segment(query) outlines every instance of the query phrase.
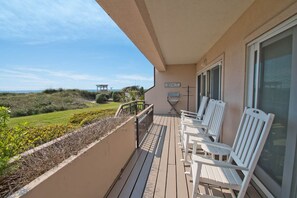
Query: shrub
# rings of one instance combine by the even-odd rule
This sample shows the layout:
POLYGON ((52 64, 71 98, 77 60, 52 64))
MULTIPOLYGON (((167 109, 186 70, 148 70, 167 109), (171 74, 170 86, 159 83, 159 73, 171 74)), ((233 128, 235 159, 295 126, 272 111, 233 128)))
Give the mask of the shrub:
POLYGON ((7 127, 7 121, 8 121, 10 117, 9 113, 9 109, 5 107, 0 107, 0 127, 3 128, 7 127))
POLYGON ((91 92, 84 90, 80 90, 80 93, 81 97, 82 97, 88 100, 95 100, 96 96, 96 92, 91 92))
POLYGON ((75 114, 71 117, 69 123, 71 124, 83 126, 99 120, 105 117, 115 116, 114 115, 117 109, 104 109, 106 110, 102 110, 86 112, 75 114))
POLYGON ((112 98, 114 92, 113 91, 109 91, 111 92, 108 92, 108 99, 112 98))
POLYGON ((15 156, 16 155, 25 150, 31 146, 30 142, 26 141, 28 140, 28 134, 25 130, 25 125, 20 125, 11 129, 7 127, 7 122, 10 118, 9 113, 9 109, 4 107, 0 107, 0 160, 0 177, 8 167, 8 163, 11 157, 15 156))
POLYGON ((38 146, 42 144, 52 140, 72 131, 77 127, 69 124, 67 125, 51 125, 39 127, 27 127, 26 123, 17 126, 12 128, 7 127, 7 122, 10 118, 9 113, 9 109, 5 107, 0 107, 0 167, 0 177, 7 169, 10 158, 15 156, 33 147, 38 146))
POLYGON ((59 124, 55 124, 57 125, 50 125, 38 127, 33 127, 27 128, 28 137, 27 135, 28 142, 29 142, 35 147, 45 143, 62 136, 67 133, 72 132, 76 127, 70 124, 65 125, 59 124))
POLYGON ((119 102, 121 98, 121 93, 119 92, 113 92, 112 97, 113 101, 115 102, 119 102))
POLYGON ((106 96, 106 94, 97 94, 96 97, 96 103, 97 103, 101 104, 106 102, 108 100, 106 96))
POLYGON ((57 89, 47 89, 43 91, 43 93, 50 94, 52 94, 57 92, 61 92, 64 90, 61 88, 57 89))

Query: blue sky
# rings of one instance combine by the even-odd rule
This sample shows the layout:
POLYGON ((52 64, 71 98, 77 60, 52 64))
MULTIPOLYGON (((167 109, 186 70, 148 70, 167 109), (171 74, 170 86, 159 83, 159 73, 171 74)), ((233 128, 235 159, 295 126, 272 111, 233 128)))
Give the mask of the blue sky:
POLYGON ((153 84, 153 67, 128 38, 117 26, 97 3, 93 0, 56 0, 52 1, 34 0, 0 0, 0 90, 37 90, 49 88, 65 88, 96 89, 95 85, 101 83, 108 84, 115 89, 131 85, 139 85, 149 89, 153 84))

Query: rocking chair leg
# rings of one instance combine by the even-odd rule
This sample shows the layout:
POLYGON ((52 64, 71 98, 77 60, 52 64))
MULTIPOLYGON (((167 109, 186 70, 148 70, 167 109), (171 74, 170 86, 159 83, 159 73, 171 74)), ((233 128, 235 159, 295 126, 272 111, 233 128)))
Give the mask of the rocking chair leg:
POLYGON ((188 145, 189 139, 189 135, 186 135, 186 140, 185 141, 186 143, 184 145, 184 159, 181 160, 184 162, 189 162, 188 157, 188 149, 189 151, 188 145))
POLYGON ((192 169, 196 169, 195 175, 193 175, 193 185, 192 198, 196 198, 198 194, 198 191, 199 181, 202 165, 202 164, 194 162, 193 164, 192 162, 192 166, 191 169, 194 168, 192 169))

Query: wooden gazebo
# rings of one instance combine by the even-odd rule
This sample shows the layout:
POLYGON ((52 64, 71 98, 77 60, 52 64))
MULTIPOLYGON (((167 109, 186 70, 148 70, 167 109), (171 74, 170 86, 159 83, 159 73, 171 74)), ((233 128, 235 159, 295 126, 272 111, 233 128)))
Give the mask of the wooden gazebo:
POLYGON ((96 85, 97 87, 97 92, 104 92, 108 91, 108 85, 106 84, 100 84, 96 85))

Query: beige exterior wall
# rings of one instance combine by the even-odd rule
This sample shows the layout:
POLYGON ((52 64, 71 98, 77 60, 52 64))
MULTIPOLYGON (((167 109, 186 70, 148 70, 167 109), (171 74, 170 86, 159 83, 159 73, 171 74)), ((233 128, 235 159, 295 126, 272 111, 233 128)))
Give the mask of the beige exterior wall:
POLYGON ((193 64, 189 65, 174 65, 168 66, 166 72, 161 72, 155 71, 155 86, 147 92, 145 94, 145 101, 150 104, 154 104, 154 114, 168 114, 171 108, 167 101, 167 96, 168 92, 180 92, 181 96, 179 103, 177 105, 177 110, 186 109, 187 107, 187 96, 185 96, 187 93, 187 89, 183 87, 190 86, 190 95, 189 110, 195 111, 196 95, 196 66, 193 64), (181 82, 181 88, 165 88, 164 83, 166 82, 181 82))
POLYGON ((82 151, 77 155, 69 158, 59 165, 38 178, 13 195, 12 197, 35 198, 51 198, 55 197, 76 198, 88 197, 89 198, 99 198, 105 195, 128 160, 135 150, 135 138, 134 118, 132 118, 101 140, 95 142, 82 151))
POLYGON ((223 126, 223 134, 222 138, 223 142, 231 145, 233 142, 242 112, 244 107, 245 81, 246 49, 246 44, 277 25, 297 13, 297 5, 296 0, 256 0, 251 6, 229 29, 222 37, 204 56, 197 65, 197 72, 199 72, 205 64, 205 59, 208 64, 222 54, 224 54, 224 69, 223 100, 228 104, 223 126))

